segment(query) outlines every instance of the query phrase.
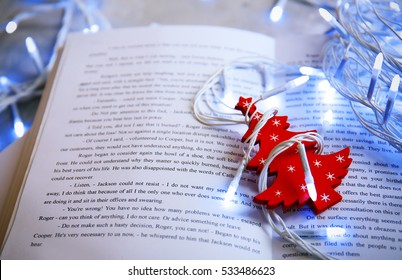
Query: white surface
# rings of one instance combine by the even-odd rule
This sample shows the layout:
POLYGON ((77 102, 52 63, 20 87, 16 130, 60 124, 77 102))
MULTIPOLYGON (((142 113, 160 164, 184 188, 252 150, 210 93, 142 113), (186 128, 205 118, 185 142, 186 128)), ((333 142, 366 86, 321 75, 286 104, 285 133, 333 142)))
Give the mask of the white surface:
MULTIPOLYGON (((50 97, 38 137, 40 141, 35 148, 15 221, 2 255, 4 259, 182 259, 189 258, 195 259, 271 259, 271 239, 266 237, 268 229, 243 222, 244 218, 259 225, 261 217, 251 206, 244 205, 237 201, 230 211, 230 226, 226 226, 228 220, 219 213, 227 213, 227 205, 211 198, 208 202, 200 196, 221 195, 211 191, 207 193, 188 187, 188 181, 191 177, 198 186, 218 188, 227 184, 228 178, 216 174, 223 171, 221 167, 207 168, 213 175, 205 175, 205 167, 193 172, 187 169, 201 164, 198 160, 178 154, 182 150, 172 147, 176 145, 186 145, 194 150, 204 146, 203 162, 214 158, 211 143, 189 144, 198 140, 194 133, 199 130, 199 122, 171 109, 176 108, 186 111, 191 105, 186 92, 201 85, 198 80, 215 72, 218 57, 219 63, 252 54, 274 56, 274 42, 269 37, 223 28, 187 27, 170 27, 126 29, 108 33, 89 35, 77 34, 70 37, 65 47, 54 83, 50 97), (90 189, 83 189, 84 183, 88 186, 107 186, 111 180, 117 180, 109 191, 118 192, 114 185, 136 185, 140 181, 147 193, 134 201, 127 204, 130 197, 137 197, 137 189, 129 191, 119 203, 124 203, 131 210, 117 221, 127 223, 124 227, 133 234, 134 239, 110 237, 108 233, 117 232, 114 224, 88 229, 70 227, 67 217, 89 213, 84 222, 100 222, 93 212, 74 207, 97 206, 108 214, 123 215, 122 211, 112 197, 104 200, 104 194, 98 197, 99 190, 89 193, 90 189), (132 120, 102 119, 102 129, 88 123, 110 113, 101 108, 100 101, 125 109, 126 104, 136 100, 129 109, 146 108, 135 121, 136 127, 131 127, 132 120), (177 170, 158 170, 155 177, 154 166, 165 167, 153 161, 158 158, 153 148, 148 148, 149 141, 136 138, 147 135, 159 135, 169 147, 156 149, 161 155, 175 151, 170 160, 177 158, 177 170), (102 149, 102 153, 114 161, 128 157, 120 155, 126 144, 129 152, 138 152, 141 165, 140 169, 115 168, 104 161, 98 165, 96 156, 83 151, 102 149), (94 92, 80 97, 81 84, 98 84, 113 83, 106 95, 113 94, 113 101, 108 101, 94 92), (98 66, 105 61, 111 61, 117 57, 127 57, 133 62, 131 66, 113 65, 98 66), (188 243, 189 227, 198 228, 214 234, 208 242, 195 241, 206 235, 199 230, 192 230, 194 239, 188 243), (172 188, 168 184, 187 185, 183 197, 171 194, 172 188), (158 220, 152 228, 144 228, 137 232, 130 223, 154 223, 156 216, 158 220), (231 235, 216 234, 218 222, 226 231, 239 233, 238 241, 231 235), (117 141, 108 139, 113 135, 120 135, 123 126, 125 131, 113 155, 111 148, 117 141), (83 237, 81 233, 101 232, 100 239, 83 237), (147 131, 151 118, 159 117, 154 130, 147 131), (199 225, 189 219, 205 219, 216 223, 199 225), (188 229, 181 239, 173 225, 188 229), (134 88, 125 92, 125 97, 115 97, 124 86, 134 88), (171 216, 173 220, 168 222, 168 209, 183 209, 171 216), (169 240, 153 237, 155 233, 159 235, 169 234, 174 237, 169 240), (83 108, 89 108, 95 105, 101 110, 94 114, 83 108), (184 213, 187 220, 181 223, 173 219, 184 213), (185 135, 188 140, 178 139, 173 132, 185 135), (168 223, 172 228, 161 230, 157 227, 168 223), (82 162, 83 153, 91 158, 90 162, 82 162), (206 213, 203 217, 192 214, 193 210, 206 213), (150 182, 157 187, 150 197, 150 182), (45 241, 38 233, 51 233, 45 241), (167 98, 156 98, 161 89, 167 98), (141 198, 152 199, 150 204, 143 204, 141 198), (112 77, 133 76, 124 81, 112 77), (86 71, 95 66, 99 67, 96 72, 86 71), (177 97, 173 102, 168 95, 173 93, 177 97), (141 146, 136 148, 130 146, 134 141, 141 146), (152 204, 155 197, 161 200, 158 204, 152 204), (235 245, 253 248, 240 250, 235 245), (192 193, 191 199, 184 199, 187 193, 192 193), (152 216, 141 218, 146 211, 152 216), (44 223, 42 217, 53 217, 44 223), (148 79, 156 82, 150 87, 148 79), (95 136, 89 140, 87 132, 95 136), (174 93, 166 89, 177 88, 174 93), (53 198, 49 194, 59 192, 53 198), (155 207, 163 207, 165 213, 155 207), (222 245, 227 241, 234 245, 222 245), (152 100, 148 101, 153 90, 152 100), (145 206, 152 207, 144 211, 145 206), (145 151, 147 156, 140 156, 145 151), (133 209, 134 202, 137 210, 133 209)), ((232 151, 230 139, 220 139, 225 147, 219 147, 221 151, 232 151)), ((254 193, 251 187, 243 190, 249 200, 254 193)), ((228 167, 235 157, 227 155, 228 167)), ((116 218, 109 217, 101 222, 112 222, 116 218)), ((119 188, 119 196, 127 189, 119 188)))

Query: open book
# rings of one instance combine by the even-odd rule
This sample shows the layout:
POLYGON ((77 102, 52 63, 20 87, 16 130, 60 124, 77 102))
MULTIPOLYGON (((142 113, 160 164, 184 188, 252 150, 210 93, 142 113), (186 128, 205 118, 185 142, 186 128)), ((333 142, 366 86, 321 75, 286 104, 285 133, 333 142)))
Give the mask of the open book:
MULTIPOLYGON (((293 43, 277 42, 260 34, 217 27, 185 26, 165 27, 161 26, 117 30, 92 35, 72 34, 66 43, 55 77, 51 80, 35 125, 32 130, 11 190, 9 202, 2 213, 2 259, 287 259, 308 257, 271 231, 259 205, 253 203, 253 197, 257 194, 256 175, 248 171, 243 174, 239 188, 230 204, 223 203, 223 197, 243 155, 241 138, 247 126, 206 127, 194 119, 191 111, 192 99, 201 86, 221 65, 240 57, 263 56, 296 62, 320 61, 315 49, 308 53, 293 43)), ((334 122, 324 133, 326 151, 331 152, 349 145, 354 160, 344 181, 337 189, 343 196, 343 201, 316 217, 309 208, 293 208, 285 213, 277 208, 290 228, 308 230, 338 228, 345 229, 342 235, 311 238, 307 240, 324 252, 339 259, 402 259, 401 216, 402 156, 386 143, 372 136, 359 125, 345 100, 335 92, 322 90, 308 86, 276 97, 279 115, 288 115, 292 131, 319 129, 325 112, 332 109, 334 122)))

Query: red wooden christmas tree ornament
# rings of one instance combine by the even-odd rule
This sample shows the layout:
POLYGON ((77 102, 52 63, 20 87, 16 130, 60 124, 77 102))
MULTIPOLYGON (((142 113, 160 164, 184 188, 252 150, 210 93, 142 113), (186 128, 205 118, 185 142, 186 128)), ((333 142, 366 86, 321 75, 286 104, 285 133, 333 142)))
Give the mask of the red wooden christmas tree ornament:
MULTIPOLYGON (((348 171, 347 169, 353 160, 349 156, 349 148, 344 149, 336 153, 323 155, 316 154, 316 143, 310 141, 305 143, 307 158, 314 181, 317 197, 314 201, 310 198, 305 180, 305 176, 300 156, 296 144, 279 155, 272 161, 269 167, 269 175, 276 175, 274 183, 263 192, 254 197, 256 203, 263 204, 272 209, 282 205, 283 209, 287 209, 295 205, 300 207, 307 203, 317 215, 342 200, 342 196, 333 189, 341 184, 341 179, 345 177, 348 171)), ((255 156, 248 162, 247 169, 260 173, 268 156, 273 148, 280 143, 287 140, 296 135, 306 133, 305 131, 299 132, 287 131, 290 125, 287 122, 287 116, 272 116, 260 130, 255 143, 259 145, 259 149, 255 156)), ((252 98, 245 98, 241 97, 235 108, 239 110, 244 114, 252 118, 249 123, 249 127, 242 139, 243 143, 250 136, 262 115, 262 114, 256 111, 256 106, 252 102, 252 98)))

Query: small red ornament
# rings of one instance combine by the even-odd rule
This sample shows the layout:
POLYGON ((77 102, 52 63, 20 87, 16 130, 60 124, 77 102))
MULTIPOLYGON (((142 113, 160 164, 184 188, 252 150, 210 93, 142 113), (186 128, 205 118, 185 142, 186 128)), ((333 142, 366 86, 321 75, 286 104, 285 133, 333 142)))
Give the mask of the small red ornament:
MULTIPOLYGON (((353 160, 349 156, 349 148, 346 148, 336 153, 324 155, 316 154, 316 143, 308 141, 302 143, 305 145, 307 158, 314 181, 317 194, 317 198, 314 202, 308 194, 303 167, 296 144, 280 154, 273 160, 269 167, 269 175, 275 175, 276 178, 273 184, 266 190, 254 197, 254 202, 265 205, 270 209, 275 208, 282 204, 284 210, 296 205, 300 207, 307 203, 317 215, 342 200, 342 196, 333 189, 341 184, 341 179, 345 177, 348 171, 347 169, 353 160)), ((298 132, 287 131, 290 125, 287 122, 287 116, 272 116, 260 130, 256 142, 259 146, 259 149, 255 156, 248 162, 247 169, 260 173, 268 156, 273 148, 280 143, 287 140, 296 135, 306 133, 306 131, 298 132)), ((243 143, 250 136, 262 115, 262 114, 256 111, 256 106, 252 102, 252 98, 245 98, 241 97, 235 108, 252 118, 249 123, 249 127, 242 139, 243 143)))

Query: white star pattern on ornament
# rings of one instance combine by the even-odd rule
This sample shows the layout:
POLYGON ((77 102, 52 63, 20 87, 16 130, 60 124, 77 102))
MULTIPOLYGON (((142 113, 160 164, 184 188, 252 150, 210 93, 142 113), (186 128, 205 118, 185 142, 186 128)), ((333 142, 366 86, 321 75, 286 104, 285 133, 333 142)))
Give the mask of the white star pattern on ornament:
POLYGON ((275 196, 279 196, 277 197, 281 196, 281 191, 277 190, 275 193, 275 196))
POLYGON ((247 101, 244 101, 243 104, 244 107, 248 108, 248 107, 252 104, 247 101))
POLYGON ((270 136, 270 140, 274 141, 274 142, 278 141, 279 137, 278 139, 278 135, 273 134, 271 135, 270 136))
POLYGON ((345 162, 344 157, 344 156, 339 155, 337 156, 336 157, 336 161, 339 161, 341 164, 344 160, 345 162))
POLYGON ((307 186, 305 185, 301 185, 300 188, 300 190, 304 191, 303 192, 307 190, 307 186))
POLYGON ((331 181, 335 179, 335 178, 334 174, 333 174, 329 172, 327 175, 326 173, 327 179, 331 181))
POLYGON ((322 166, 321 161, 316 160, 313 162, 315 167, 321 167, 322 166))
POLYGON ((261 115, 257 113, 257 114, 254 115, 253 119, 258 120, 256 121, 260 120, 261 116, 261 115))
POLYGON ((277 128, 280 124, 280 120, 274 119, 276 120, 271 121, 273 122, 273 126, 274 124, 277 128))
POLYGON ((296 170, 294 166, 291 165, 286 168, 288 168, 288 172, 292 172, 291 173, 295 172, 295 170, 296 170))
POLYGON ((266 161, 266 160, 262 158, 259 160, 259 164, 264 165, 266 161))
POLYGON ((321 195, 321 200, 326 202, 330 201, 329 195, 326 195, 325 193, 321 195))

